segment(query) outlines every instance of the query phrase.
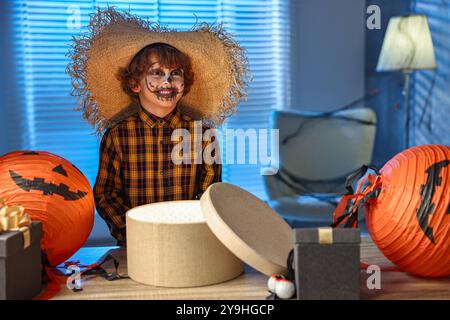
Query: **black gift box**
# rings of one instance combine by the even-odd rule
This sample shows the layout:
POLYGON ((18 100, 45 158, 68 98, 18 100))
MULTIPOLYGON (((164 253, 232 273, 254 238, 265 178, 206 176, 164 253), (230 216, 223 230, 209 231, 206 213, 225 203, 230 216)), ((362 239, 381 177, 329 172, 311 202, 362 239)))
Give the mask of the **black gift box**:
POLYGON ((20 231, 8 231, 0 233, 0 300, 23 299, 30 299, 40 293, 42 284, 42 271, 40 242, 42 235, 42 226, 41 222, 33 221, 29 227, 30 237, 30 243, 28 247, 24 249, 24 234, 20 231))
POLYGON ((355 300, 360 299, 360 230, 347 228, 307 228, 303 229, 293 229, 294 245, 294 261, 295 279, 297 291, 297 299, 306 300, 339 300, 344 299, 355 300))

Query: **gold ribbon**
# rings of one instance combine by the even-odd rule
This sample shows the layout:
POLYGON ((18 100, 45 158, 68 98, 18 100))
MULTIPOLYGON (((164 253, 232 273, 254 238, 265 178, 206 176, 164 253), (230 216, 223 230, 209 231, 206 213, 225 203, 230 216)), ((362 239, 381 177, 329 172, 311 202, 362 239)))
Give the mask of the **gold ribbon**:
POLYGON ((321 228, 318 228, 319 244, 333 244, 333 228, 329 227, 325 227, 321 228))
POLYGON ((5 205, 4 201, 0 198, 0 233, 7 231, 20 231, 23 233, 24 241, 24 249, 30 246, 31 239, 29 227, 31 224, 31 219, 28 214, 23 211, 25 211, 24 207, 20 206, 9 206, 5 205))

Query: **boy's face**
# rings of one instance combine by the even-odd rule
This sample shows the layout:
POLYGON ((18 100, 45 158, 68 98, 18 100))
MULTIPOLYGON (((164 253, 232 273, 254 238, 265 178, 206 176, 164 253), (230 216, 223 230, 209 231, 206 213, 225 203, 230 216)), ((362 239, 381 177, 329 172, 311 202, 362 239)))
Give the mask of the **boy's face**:
POLYGON ((133 89, 134 92, 139 94, 140 101, 143 106, 153 109, 148 111, 156 111, 157 108, 159 112, 167 110, 167 113, 174 109, 177 103, 183 95, 184 89, 184 77, 182 69, 174 68, 168 68, 161 66, 158 60, 158 57, 153 54, 150 57, 150 68, 141 80, 136 88, 133 89))

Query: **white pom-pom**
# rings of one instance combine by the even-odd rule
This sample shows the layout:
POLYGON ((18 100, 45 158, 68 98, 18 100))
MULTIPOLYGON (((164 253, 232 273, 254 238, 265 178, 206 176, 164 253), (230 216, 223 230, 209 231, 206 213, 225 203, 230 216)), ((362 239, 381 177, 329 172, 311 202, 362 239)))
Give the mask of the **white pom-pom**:
POLYGON ((282 299, 289 299, 294 295, 295 291, 295 287, 293 282, 286 279, 280 279, 276 284, 275 292, 278 297, 282 299))
POLYGON ((279 274, 273 274, 268 280, 268 290, 273 293, 276 293, 276 288, 277 282, 278 282, 283 279, 285 279, 285 277, 283 275, 279 274))

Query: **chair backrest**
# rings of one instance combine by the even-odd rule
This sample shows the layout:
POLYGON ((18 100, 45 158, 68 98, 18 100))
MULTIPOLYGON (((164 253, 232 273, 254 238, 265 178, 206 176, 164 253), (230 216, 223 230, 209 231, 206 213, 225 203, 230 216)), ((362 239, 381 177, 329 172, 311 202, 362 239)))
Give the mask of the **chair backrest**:
POLYGON ((290 175, 289 178, 301 183, 307 181, 309 191, 319 193, 344 192, 345 177, 351 172, 363 165, 371 162, 375 136, 376 124, 376 116, 373 110, 368 108, 355 108, 327 114, 322 114, 306 112, 284 111, 276 111, 272 112, 271 127, 279 129, 280 167, 280 175, 284 173, 290 175))

